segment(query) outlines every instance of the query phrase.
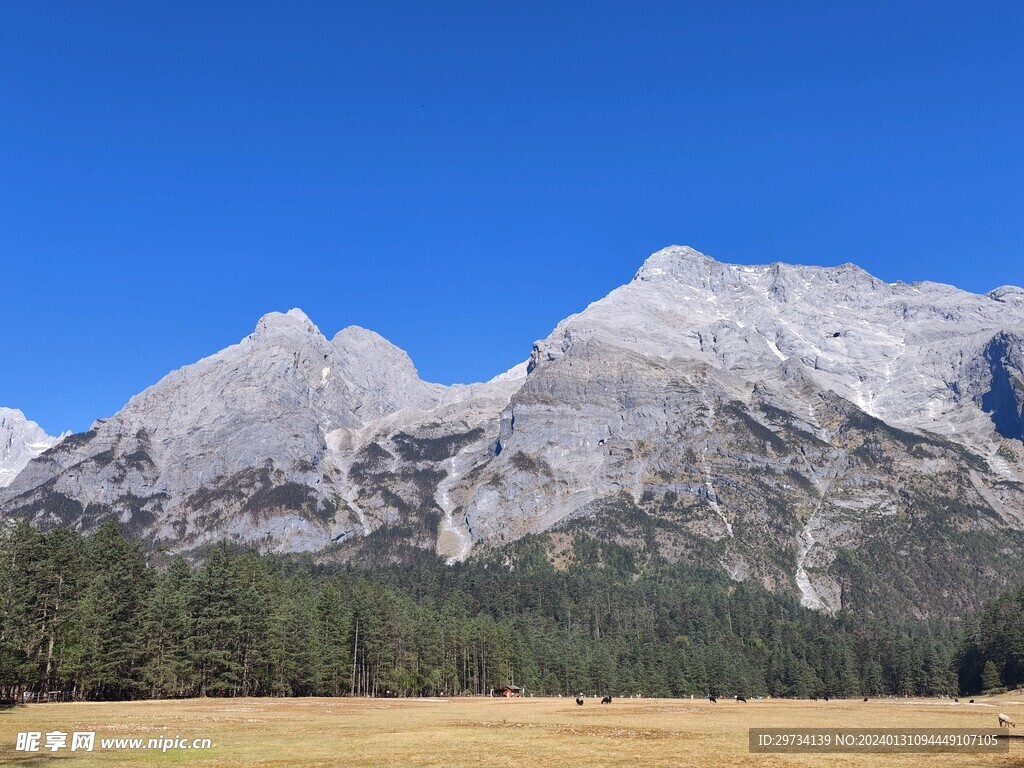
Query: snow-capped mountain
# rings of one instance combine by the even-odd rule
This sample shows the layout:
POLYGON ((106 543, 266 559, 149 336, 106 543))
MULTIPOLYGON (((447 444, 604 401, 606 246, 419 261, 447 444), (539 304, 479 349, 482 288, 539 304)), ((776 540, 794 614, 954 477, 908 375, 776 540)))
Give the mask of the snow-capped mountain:
POLYGON ((921 614, 959 611, 1021 577, 1024 526, 1024 289, 1005 287, 981 296, 936 283, 886 284, 856 267, 740 266, 720 263, 689 248, 671 247, 649 257, 632 281, 559 324, 549 337, 536 343, 528 362, 485 383, 448 387, 422 382, 407 355, 371 331, 348 327, 329 341, 300 311, 267 315, 243 342, 171 374, 130 401, 123 410, 30 463, 0 497, 4 514, 28 516, 41 526, 69 525, 86 530, 113 516, 165 549, 188 551, 223 537, 281 551, 325 549, 330 557, 400 557, 401 546, 432 548, 450 560, 543 531, 553 558, 578 534, 639 547, 651 557, 698 562, 797 596, 822 611, 882 600, 921 614))
POLYGON ((50 436, 36 423, 27 419, 20 410, 0 407, 0 489, 9 485, 31 460, 59 443, 64 436, 54 437, 50 436))

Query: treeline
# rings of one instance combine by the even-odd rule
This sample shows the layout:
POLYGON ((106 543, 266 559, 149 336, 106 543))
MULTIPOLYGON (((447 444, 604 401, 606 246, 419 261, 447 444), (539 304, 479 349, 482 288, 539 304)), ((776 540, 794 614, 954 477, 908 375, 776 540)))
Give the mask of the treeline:
POLYGON ((1024 686, 1024 587, 1006 594, 988 603, 982 611, 965 622, 963 642, 958 661, 960 686, 965 692, 996 691, 1024 686))
POLYGON ((213 546, 196 567, 179 558, 152 567, 143 548, 109 523, 87 538, 61 528, 44 534, 23 523, 11 523, 0 540, 0 696, 16 700, 25 692, 62 692, 79 700, 190 696, 419 695, 484 694, 504 684, 516 684, 537 695, 588 693, 658 696, 720 695, 829 696, 954 694, 965 682, 957 660, 965 657, 960 635, 946 626, 824 617, 759 587, 733 583, 717 573, 684 566, 639 567, 635 553, 615 545, 580 539, 572 566, 557 570, 544 555, 544 538, 525 539, 489 559, 449 567, 425 552, 404 564, 362 569, 316 565, 311 558, 234 552, 228 545, 213 546))

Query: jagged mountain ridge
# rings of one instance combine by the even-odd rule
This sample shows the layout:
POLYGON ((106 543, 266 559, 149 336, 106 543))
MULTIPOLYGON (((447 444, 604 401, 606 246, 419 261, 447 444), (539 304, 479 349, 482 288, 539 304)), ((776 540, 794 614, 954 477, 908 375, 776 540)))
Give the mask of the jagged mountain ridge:
POLYGON ((531 532, 554 531, 553 541, 578 531, 645 547, 664 557, 696 559, 800 596, 806 605, 826 610, 887 597, 921 613, 971 605, 982 591, 1013 581, 1019 568, 1024 520, 1021 435, 1024 431, 1024 289, 1005 287, 981 296, 934 283, 886 284, 856 267, 740 266, 719 263, 689 248, 672 247, 650 256, 632 281, 563 322, 535 347, 528 364, 484 384, 448 387, 421 382, 408 356, 372 332, 351 327, 328 341, 300 311, 268 315, 242 343, 172 374, 130 401, 123 411, 32 461, 0 498, 5 514, 29 516, 42 526, 69 525, 86 529, 115 516, 161 546, 188 550, 225 537, 280 550, 330 550, 335 557, 355 556, 371 542, 400 540, 456 559, 531 532))
POLYGON ((36 423, 26 418, 20 410, 0 407, 0 490, 10 484, 30 460, 38 456, 61 441, 67 435, 50 436, 36 423))
POLYGON ((350 326, 328 341, 300 310, 264 315, 253 334, 238 344, 172 373, 135 397, 113 418, 97 421, 88 432, 71 437, 22 471, 6 494, 18 513, 28 513, 40 526, 71 525, 87 530, 113 516, 157 541, 171 539, 187 550, 224 537, 287 551, 317 549, 353 530, 351 521, 361 516, 349 507, 337 512, 349 492, 333 483, 353 436, 395 414, 414 414, 471 397, 480 387, 449 388, 422 382, 407 355, 370 330, 350 326))

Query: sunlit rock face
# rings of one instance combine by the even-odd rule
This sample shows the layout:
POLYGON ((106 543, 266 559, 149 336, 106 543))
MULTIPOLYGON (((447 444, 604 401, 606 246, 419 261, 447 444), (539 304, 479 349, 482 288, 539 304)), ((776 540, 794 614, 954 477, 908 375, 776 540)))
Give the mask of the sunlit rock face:
POLYGON ((328 341, 300 310, 264 316, 253 334, 231 348, 171 374, 86 433, 70 437, 26 466, 0 496, 5 515, 26 515, 42 526, 69 525, 86 531, 112 516, 169 551, 194 551, 223 538, 278 551, 316 550, 337 558, 402 557, 402 547, 429 549, 453 562, 531 533, 580 534, 639 547, 650 557, 698 562, 793 595, 812 608, 833 612, 845 605, 897 604, 920 615, 960 612, 997 588, 1020 580, 1024 522, 1024 290, 1007 286, 981 296, 936 283, 888 284, 854 266, 726 265, 686 247, 670 247, 650 256, 630 282, 564 321, 534 347, 527 362, 485 383, 449 387, 422 382, 407 355, 370 330, 347 328, 328 341))
POLYGON ((36 423, 27 419, 20 410, 0 407, 0 489, 8 486, 30 461, 61 441, 63 436, 54 437, 49 435, 36 423))

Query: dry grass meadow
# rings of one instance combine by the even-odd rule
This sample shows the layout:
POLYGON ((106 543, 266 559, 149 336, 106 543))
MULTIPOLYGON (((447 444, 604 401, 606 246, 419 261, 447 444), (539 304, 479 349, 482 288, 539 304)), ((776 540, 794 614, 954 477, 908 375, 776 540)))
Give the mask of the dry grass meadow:
POLYGON ((647 768, 709 766, 1024 766, 1024 738, 1011 738, 1010 754, 988 755, 771 755, 747 753, 748 727, 995 727, 998 711, 1010 714, 1022 727, 1013 733, 1024 737, 1024 695, 979 699, 975 705, 938 700, 804 701, 761 700, 752 702, 650 699, 617 699, 607 707, 590 698, 581 708, 570 699, 476 699, 428 700, 309 699, 219 699, 109 703, 38 704, 0 711, 0 765, 21 766, 65 765, 69 767, 177 765, 194 767, 289 766, 541 766, 643 766, 647 768), (97 731, 97 737, 168 737, 211 738, 210 751, 152 751, 25 753, 14 750, 17 731, 97 731))

